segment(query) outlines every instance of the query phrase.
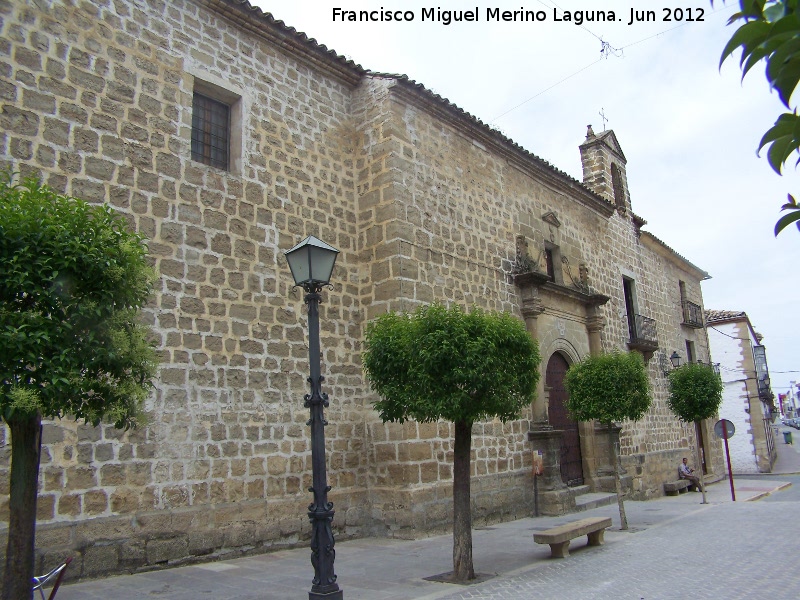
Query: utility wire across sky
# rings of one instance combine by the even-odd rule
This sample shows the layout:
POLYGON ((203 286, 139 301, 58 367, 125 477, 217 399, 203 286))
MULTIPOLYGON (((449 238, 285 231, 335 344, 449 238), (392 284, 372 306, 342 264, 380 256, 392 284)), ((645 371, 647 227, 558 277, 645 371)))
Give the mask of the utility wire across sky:
MULTIPOLYGON (((621 47, 616 48, 582 24, 581 28, 601 42, 600 58, 558 81, 492 119, 489 123, 494 123, 501 118, 540 96, 561 84, 611 56, 618 58, 624 57, 624 50, 631 47, 660 36, 685 26, 687 22, 674 26, 621 47)), ((558 8, 563 10, 559 5, 554 2, 548 3, 542 0, 536 1, 548 8, 558 8)), ((710 14, 716 14, 736 7, 732 5, 728 5, 710 12, 710 14)))

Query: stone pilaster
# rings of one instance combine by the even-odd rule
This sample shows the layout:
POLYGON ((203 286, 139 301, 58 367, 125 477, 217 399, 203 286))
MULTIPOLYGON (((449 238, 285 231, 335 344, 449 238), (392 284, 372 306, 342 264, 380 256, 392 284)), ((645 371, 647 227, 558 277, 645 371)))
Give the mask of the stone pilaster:
POLYGON ((602 344, 601 333, 605 327, 606 323, 605 317, 596 314, 596 308, 591 310, 592 314, 588 317, 586 326, 587 328, 589 340, 590 354, 594 356, 602 353, 602 344))

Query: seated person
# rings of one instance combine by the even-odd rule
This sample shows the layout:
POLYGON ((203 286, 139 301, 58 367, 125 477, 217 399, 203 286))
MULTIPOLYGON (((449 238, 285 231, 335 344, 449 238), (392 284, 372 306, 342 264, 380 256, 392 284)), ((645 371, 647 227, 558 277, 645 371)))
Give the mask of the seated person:
POLYGON ((689 480, 694 487, 696 491, 700 492, 700 482, 697 476, 693 475, 695 469, 689 468, 687 462, 687 458, 683 457, 682 463, 679 467, 679 478, 689 480))

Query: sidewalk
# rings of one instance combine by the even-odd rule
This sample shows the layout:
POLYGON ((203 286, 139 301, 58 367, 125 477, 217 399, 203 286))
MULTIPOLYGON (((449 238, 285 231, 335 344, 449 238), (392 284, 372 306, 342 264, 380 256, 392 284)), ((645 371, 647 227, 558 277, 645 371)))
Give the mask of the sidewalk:
MULTIPOLYGON (((337 543, 335 569, 346 600, 429 600, 451 598, 529 598, 524 575, 536 569, 562 568, 579 564, 573 558, 579 555, 582 562, 596 560, 613 545, 646 538, 630 535, 676 523, 684 523, 687 517, 727 504, 732 505, 729 482, 725 480, 707 487, 708 505, 701 504, 702 494, 692 492, 645 502, 627 501, 625 505, 629 528, 627 532, 619 531, 619 513, 616 505, 597 508, 583 513, 553 517, 528 518, 476 529, 473 533, 474 565, 477 573, 492 576, 487 582, 476 587, 426 581, 425 578, 452 571, 452 535, 444 535, 410 541, 372 538, 337 543), (584 552, 585 540, 574 540, 574 554, 566 559, 551 559, 549 546, 534 544, 532 533, 585 516, 611 516, 614 524, 606 535, 607 546, 584 552), (499 585, 503 595, 494 595, 499 585)), ((283 600, 307 598, 313 575, 309 549, 301 548, 244 558, 64 585, 59 591, 58 600, 91 600, 96 599, 141 600, 159 597, 175 600, 210 598, 217 600, 283 600)), ((736 506, 760 498, 790 484, 772 477, 736 482, 736 506)), ((664 527, 658 536, 666 537, 672 528, 664 527)), ((692 533, 683 533, 681 538, 686 539, 692 533)))
POLYGON ((770 475, 781 474, 800 474, 800 430, 779 424, 777 429, 778 431, 775 437, 775 443, 778 454, 778 457, 770 475), (786 444, 783 432, 791 432, 793 444, 786 444))

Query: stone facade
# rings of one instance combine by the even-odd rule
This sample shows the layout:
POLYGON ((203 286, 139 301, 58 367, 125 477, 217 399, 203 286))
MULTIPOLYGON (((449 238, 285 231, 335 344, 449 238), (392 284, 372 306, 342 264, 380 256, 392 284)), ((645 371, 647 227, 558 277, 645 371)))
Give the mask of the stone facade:
MULTIPOLYGON (((667 409, 664 358, 691 339, 699 359, 709 361, 705 330, 683 326, 681 292, 702 307, 700 281, 708 275, 641 228, 645 222, 633 213, 626 178, 626 160, 613 132, 589 133, 581 147, 585 181, 576 181, 408 78, 368 72, 238 0, 89 0, 82 2, 0 0, 0 168, 37 176, 61 192, 115 207, 147 238, 159 281, 146 313, 163 361, 155 391, 147 403, 149 425, 130 433, 63 420, 45 423, 36 544, 45 565, 68 553, 77 556, 73 577, 144 569, 307 543, 311 455, 302 398, 307 391, 306 315, 281 251, 312 234, 342 250, 321 310, 324 387, 331 397, 326 438, 336 539, 372 535, 407 537, 447 530, 451 522, 452 426, 447 423, 382 424, 359 362, 365 323, 385 311, 409 310, 432 300, 518 314, 541 345, 543 375, 535 403, 515 421, 477 423, 473 429, 472 494, 476 525, 533 513, 532 456, 542 432, 553 438, 545 366, 555 354, 571 364, 590 353, 635 348, 648 360, 654 404, 642 423, 621 423, 620 446, 632 498, 656 497, 696 438, 694 428, 680 424, 667 409), (194 91, 213 94, 230 106, 230 163, 226 171, 191 160, 192 102, 194 91), (646 338, 633 340, 629 322, 635 313, 653 326, 646 338)), ((609 485, 608 433, 582 422, 579 429, 583 481, 597 491, 609 485)), ((709 474, 723 473, 720 444, 703 433, 709 474)), ((567 489, 550 455, 550 492, 567 489)), ((8 493, 8 453, 3 453, 0 493, 8 493)))

